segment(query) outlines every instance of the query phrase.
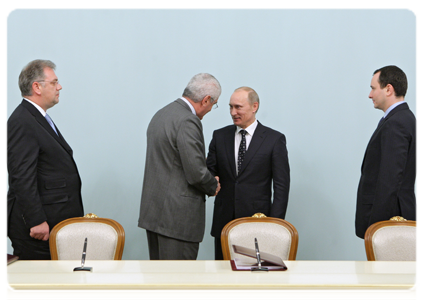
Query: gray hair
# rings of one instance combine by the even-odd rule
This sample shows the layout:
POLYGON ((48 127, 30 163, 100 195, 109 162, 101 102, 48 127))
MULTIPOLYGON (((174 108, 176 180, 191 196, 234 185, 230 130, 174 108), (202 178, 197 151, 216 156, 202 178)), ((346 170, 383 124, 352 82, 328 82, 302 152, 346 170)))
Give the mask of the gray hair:
POLYGON ((32 61, 25 66, 22 70, 19 76, 19 86, 21 93, 23 97, 32 95, 32 84, 37 81, 45 80, 44 68, 49 68, 55 71, 56 65, 49 60, 42 60, 38 59, 32 61))
POLYGON ((215 102, 220 96, 221 92, 221 88, 220 84, 216 78, 210 74, 206 73, 199 73, 192 78, 189 82, 183 93, 182 97, 187 97, 195 102, 200 102, 205 97, 209 95, 212 98, 212 102, 215 102))

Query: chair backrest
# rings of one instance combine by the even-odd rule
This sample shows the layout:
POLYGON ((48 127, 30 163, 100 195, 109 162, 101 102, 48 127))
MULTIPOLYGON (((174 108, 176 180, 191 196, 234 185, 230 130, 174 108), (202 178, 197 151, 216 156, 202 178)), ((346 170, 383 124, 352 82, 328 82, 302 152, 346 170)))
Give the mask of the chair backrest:
POLYGON ((251 260, 252 263, 256 259, 249 259, 241 254, 234 253, 232 245, 237 245, 255 249, 254 239, 257 238, 260 251, 278 256, 283 260, 295 260, 298 246, 298 233, 295 227, 291 224, 283 219, 268 217, 262 214, 256 214, 252 217, 247 217, 236 219, 226 224, 221 233, 221 241, 224 260, 230 260, 236 258, 240 258, 245 261, 251 260))
POLYGON ((398 217, 395 217, 390 220, 377 222, 373 224, 366 230, 365 237, 365 247, 368 261, 416 261, 416 221, 408 221, 404 219, 397 221, 398 217))
POLYGON ((100 218, 93 214, 88 214, 87 216, 67 219, 59 223, 51 230, 49 242, 51 257, 52 260, 81 260, 85 238, 87 238, 87 243, 86 260, 121 260, 123 252, 125 240, 125 233, 123 227, 117 222, 113 220, 105 218, 100 218))

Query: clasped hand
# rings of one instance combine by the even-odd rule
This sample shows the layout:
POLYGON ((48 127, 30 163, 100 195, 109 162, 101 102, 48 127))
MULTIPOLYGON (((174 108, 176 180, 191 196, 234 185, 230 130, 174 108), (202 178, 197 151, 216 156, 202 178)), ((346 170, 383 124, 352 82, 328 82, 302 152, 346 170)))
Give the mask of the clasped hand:
POLYGON ((30 236, 35 239, 39 240, 46 241, 49 239, 49 226, 46 221, 44 222, 31 228, 30 231, 30 236))
POLYGON ((215 176, 216 179, 218 184, 216 189, 216 193, 213 195, 216 196, 217 195, 221 188, 220 182, 219 181, 219 177, 217 176, 215 176))

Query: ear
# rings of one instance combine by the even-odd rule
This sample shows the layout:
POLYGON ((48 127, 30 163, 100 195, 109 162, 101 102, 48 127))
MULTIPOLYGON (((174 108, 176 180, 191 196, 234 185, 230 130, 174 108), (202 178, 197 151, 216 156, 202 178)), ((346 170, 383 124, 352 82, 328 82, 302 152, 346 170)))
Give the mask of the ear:
POLYGON ((256 113, 258 109, 259 105, 258 102, 254 102, 252 108, 253 106, 253 112, 256 113))
POLYGON ((395 91, 392 85, 391 84, 387 84, 385 88, 386 88, 386 95, 389 96, 395 95, 395 91))
POLYGON ((41 95, 41 91, 42 87, 40 83, 38 82, 33 82, 32 87, 33 93, 38 94, 36 95, 41 95))
POLYGON ((208 102, 212 101, 211 100, 211 96, 209 95, 206 96, 202 99, 201 104, 202 106, 206 106, 208 102))

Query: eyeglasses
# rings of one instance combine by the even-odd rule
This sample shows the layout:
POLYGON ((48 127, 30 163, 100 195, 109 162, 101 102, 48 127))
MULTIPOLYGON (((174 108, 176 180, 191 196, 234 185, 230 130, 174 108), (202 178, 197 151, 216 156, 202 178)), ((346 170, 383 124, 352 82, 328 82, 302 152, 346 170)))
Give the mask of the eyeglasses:
POLYGON ((36 82, 46 82, 51 83, 55 86, 60 83, 59 82, 58 80, 49 81, 41 80, 36 82))
POLYGON ((213 109, 217 109, 218 107, 218 106, 217 102, 213 104, 213 109))

